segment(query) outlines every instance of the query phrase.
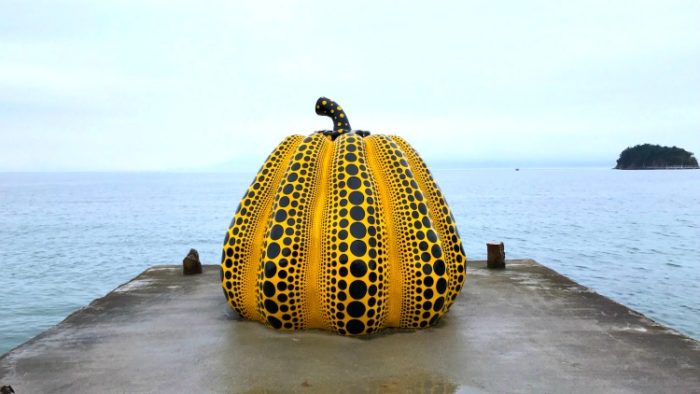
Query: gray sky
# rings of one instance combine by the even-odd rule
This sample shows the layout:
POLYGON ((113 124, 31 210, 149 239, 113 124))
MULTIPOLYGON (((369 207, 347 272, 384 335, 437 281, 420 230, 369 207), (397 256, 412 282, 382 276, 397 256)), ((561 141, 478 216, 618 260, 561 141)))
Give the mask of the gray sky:
POLYGON ((428 161, 459 160, 474 164, 502 162, 525 163, 595 162, 612 165, 623 147, 645 142, 675 145, 700 153, 700 1, 527 1, 383 2, 375 1, 322 2, 152 1, 49 1, 3 0, 0 6, 0 170, 155 170, 213 168, 256 168, 279 140, 288 134, 331 128, 330 120, 314 115, 315 99, 323 94, 338 101, 345 108, 353 128, 403 135, 428 161))

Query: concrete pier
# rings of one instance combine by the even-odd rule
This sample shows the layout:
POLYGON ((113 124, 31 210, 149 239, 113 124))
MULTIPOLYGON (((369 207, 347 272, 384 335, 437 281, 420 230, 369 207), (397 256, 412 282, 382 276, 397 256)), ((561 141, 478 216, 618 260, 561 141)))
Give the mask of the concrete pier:
POLYGON ((487 270, 484 262, 470 263, 466 285, 458 301, 436 328, 418 331, 391 331, 369 338, 349 338, 319 331, 279 332, 257 323, 239 320, 228 310, 218 283, 218 266, 205 266, 203 275, 182 276, 182 266, 160 266, 149 269, 125 285, 69 316, 60 324, 0 357, 0 385, 12 385, 17 394, 47 392, 322 392, 564 392, 569 393, 700 392, 700 344, 590 290, 530 260, 508 260, 506 270, 487 270))

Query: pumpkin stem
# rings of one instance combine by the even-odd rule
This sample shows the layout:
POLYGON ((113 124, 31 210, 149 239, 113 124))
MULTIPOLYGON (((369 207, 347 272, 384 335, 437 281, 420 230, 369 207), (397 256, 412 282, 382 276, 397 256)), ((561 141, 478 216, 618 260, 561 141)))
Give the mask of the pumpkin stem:
POLYGON ((333 123, 333 131, 330 135, 334 138, 342 134, 348 133, 351 131, 351 127, 344 111, 337 103, 325 97, 320 97, 316 103, 316 115, 332 117, 333 123))

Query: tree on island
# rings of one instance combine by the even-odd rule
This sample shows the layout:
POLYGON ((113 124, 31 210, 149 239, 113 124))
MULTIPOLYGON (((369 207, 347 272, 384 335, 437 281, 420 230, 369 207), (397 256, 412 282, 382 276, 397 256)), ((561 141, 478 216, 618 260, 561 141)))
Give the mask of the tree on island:
POLYGON ((641 144, 633 147, 629 147, 622 151, 616 165, 615 169, 631 170, 646 169, 664 169, 677 168, 681 169, 692 168, 698 169, 698 162, 691 152, 675 146, 671 147, 648 144, 641 144))

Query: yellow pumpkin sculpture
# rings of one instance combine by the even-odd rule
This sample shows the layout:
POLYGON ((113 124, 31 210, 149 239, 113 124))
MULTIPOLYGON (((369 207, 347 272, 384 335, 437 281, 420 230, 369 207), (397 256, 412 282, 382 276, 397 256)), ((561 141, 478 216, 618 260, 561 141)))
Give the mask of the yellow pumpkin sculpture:
POLYGON ((306 137, 298 135, 289 136, 271 153, 243 197, 225 237, 222 259, 222 286, 230 306, 245 318, 263 322, 274 328, 291 330, 313 328, 332 330, 345 335, 369 334, 385 327, 422 328, 435 324, 455 300, 464 284, 466 259, 454 219, 443 196, 425 164, 413 148, 400 137, 370 134, 363 131, 352 131, 344 111, 335 102, 323 97, 316 102, 316 113, 333 118, 334 130, 317 132, 306 137))

